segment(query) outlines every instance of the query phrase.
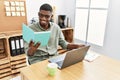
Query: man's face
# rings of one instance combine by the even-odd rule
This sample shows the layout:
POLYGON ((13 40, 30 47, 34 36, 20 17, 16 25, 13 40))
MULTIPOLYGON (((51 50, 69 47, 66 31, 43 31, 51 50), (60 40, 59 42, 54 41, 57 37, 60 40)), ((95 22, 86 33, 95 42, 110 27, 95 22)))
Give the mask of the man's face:
POLYGON ((52 12, 43 10, 40 10, 40 12, 38 12, 39 20, 40 25, 43 27, 44 27, 48 26, 49 22, 50 21, 52 16, 52 12))

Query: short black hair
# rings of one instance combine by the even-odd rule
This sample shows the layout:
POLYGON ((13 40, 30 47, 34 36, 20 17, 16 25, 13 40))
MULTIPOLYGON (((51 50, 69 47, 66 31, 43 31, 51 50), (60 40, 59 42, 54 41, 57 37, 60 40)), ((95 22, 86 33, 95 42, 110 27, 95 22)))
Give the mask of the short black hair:
POLYGON ((39 10, 44 10, 52 12, 53 10, 51 6, 52 5, 50 5, 46 3, 46 4, 41 5, 39 10))

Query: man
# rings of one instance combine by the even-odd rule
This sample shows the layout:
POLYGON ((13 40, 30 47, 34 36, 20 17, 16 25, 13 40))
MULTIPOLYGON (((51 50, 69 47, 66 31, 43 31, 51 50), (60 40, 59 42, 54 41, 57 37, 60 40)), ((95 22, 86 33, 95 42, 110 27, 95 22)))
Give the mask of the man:
POLYGON ((31 64, 47 59, 53 56, 57 55, 57 53, 58 45, 59 45, 64 49, 71 49, 69 50, 74 49, 79 47, 83 47, 85 45, 81 45, 69 43, 65 41, 63 34, 59 26, 56 24, 52 22, 50 22, 51 18, 53 15, 52 16, 52 11, 53 11, 51 6, 48 4, 43 4, 40 8, 38 14, 39 18, 39 22, 35 23, 30 26, 28 26, 36 32, 47 31, 51 31, 51 35, 47 46, 40 46, 40 43, 36 43, 36 44, 32 41, 31 40, 29 44, 28 45, 25 41, 25 50, 28 56, 28 60, 30 64, 31 64))

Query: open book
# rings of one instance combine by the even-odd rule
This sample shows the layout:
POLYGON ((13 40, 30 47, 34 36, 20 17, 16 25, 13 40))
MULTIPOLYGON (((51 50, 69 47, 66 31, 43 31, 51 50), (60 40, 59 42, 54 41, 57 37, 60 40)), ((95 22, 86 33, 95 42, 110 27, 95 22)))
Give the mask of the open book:
POLYGON ((22 26, 22 30, 23 38, 28 44, 32 39, 35 43, 39 42, 42 44, 39 46, 46 46, 48 43, 50 36, 51 31, 50 33, 50 31, 36 32, 35 32, 30 28, 24 24, 22 26))

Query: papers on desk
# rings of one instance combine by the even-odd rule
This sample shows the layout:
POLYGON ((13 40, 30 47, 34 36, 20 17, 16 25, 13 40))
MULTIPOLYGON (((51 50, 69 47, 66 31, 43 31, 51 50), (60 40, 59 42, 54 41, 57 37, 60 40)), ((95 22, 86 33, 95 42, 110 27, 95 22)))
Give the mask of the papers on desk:
POLYGON ((18 77, 11 78, 10 80, 21 80, 21 76, 16 76, 18 77))
POLYGON ((40 42, 41 43, 40 46, 46 46, 48 43, 50 36, 51 32, 49 31, 39 32, 35 32, 30 28, 24 24, 22 26, 23 30, 22 28, 23 32, 22 30, 23 38, 28 44, 32 39, 35 43, 40 42))
POLYGON ((85 60, 89 62, 92 62, 93 61, 101 55, 95 53, 89 52, 91 53, 88 52, 84 59, 85 60))

